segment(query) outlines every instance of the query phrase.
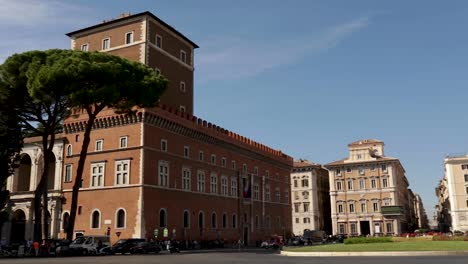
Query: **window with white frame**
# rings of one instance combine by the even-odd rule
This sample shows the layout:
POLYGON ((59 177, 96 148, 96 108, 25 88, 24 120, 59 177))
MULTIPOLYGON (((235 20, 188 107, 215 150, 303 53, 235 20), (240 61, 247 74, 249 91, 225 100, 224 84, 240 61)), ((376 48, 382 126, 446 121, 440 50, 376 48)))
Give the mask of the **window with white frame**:
POLYGON ((366 213, 367 211, 367 201, 363 200, 361 202, 361 213, 366 213))
POLYGON ((376 189, 377 187, 377 182, 375 178, 372 178, 371 181, 371 187, 372 189, 376 189))
POLYGON ((104 179, 105 163, 92 163, 91 166, 91 187, 100 187, 104 186, 104 179))
POLYGON ((347 180, 347 190, 353 190, 353 180, 351 179, 349 180, 347 180))
POLYGON ((365 171, 363 166, 359 166, 361 167, 358 167, 358 171, 360 175, 364 175, 365 171))
POLYGON ((161 139, 161 144, 160 144, 161 146, 160 147, 161 151, 167 152, 168 150, 168 143, 166 139, 161 139))
POLYGON ((105 50, 109 49, 110 47, 110 38, 105 38, 107 39, 103 39, 102 44, 102 49, 105 50))
POLYGON ((159 186, 169 187, 169 163, 166 161, 159 161, 159 173, 158 182, 159 186))
POLYGON ((96 140, 95 143, 95 151, 101 151, 103 150, 103 146, 104 140, 102 139, 98 139, 100 140, 96 140))
POLYGON ((118 160, 120 161, 116 161, 115 181, 115 185, 124 185, 129 184, 130 163, 130 160, 118 160))
POLYGON ((309 212, 309 209, 310 203, 306 202, 307 203, 303 203, 303 206, 304 212, 309 212))
POLYGON ((392 222, 387 222, 386 225, 387 233, 393 233, 393 226, 392 222))
POLYGON ((341 191, 342 189, 342 181, 336 181, 336 187, 337 191, 341 191))
POLYGON ((349 212, 351 213, 355 213, 355 207, 354 202, 348 202, 349 204, 349 212))
POLYGON ((383 188, 387 188, 388 186, 388 178, 382 178, 382 186, 383 188))
POLYGON ((116 214, 116 228, 125 228, 126 224, 126 214, 124 209, 119 209, 116 214))
POLYGON ((185 51, 183 50, 181 50, 180 53, 180 60, 185 63, 187 63, 187 55, 185 51))
POLYGON ((357 234, 357 224, 353 222, 354 223, 350 223, 351 234, 357 234))
POLYGON ((238 197, 238 185, 237 178, 233 178, 235 177, 231 178, 231 196, 236 197, 238 197))
POLYGON ((156 35, 155 43, 158 48, 162 48, 162 36, 161 36, 157 34, 156 35))
POLYGON ((357 159, 362 159, 362 154, 357 154, 357 159))
POLYGON ((186 86, 185 82, 183 82, 181 81, 179 86, 179 90, 184 93, 186 92, 186 86))
POLYGON ((222 176, 221 179, 221 194, 227 196, 228 194, 228 178, 226 176, 222 176))
POLYGON ((305 217, 304 219, 303 217, 303 223, 310 223, 310 218, 309 217, 305 217))
POLYGON ((341 176, 341 168, 340 170, 339 168, 335 170, 336 177, 337 176, 341 176))
POLYGON ((189 153, 190 155, 189 150, 189 146, 184 146, 184 151, 183 155, 184 153, 184 158, 189 158, 189 153))
POLYGON ((214 173, 212 173, 210 178, 211 178, 210 182, 211 186, 210 184, 210 189, 211 193, 215 193, 214 194, 218 193, 217 188, 218 185, 217 180, 218 178, 216 174, 214 173))
POLYGON ((191 190, 191 172, 189 168, 183 168, 182 171, 182 186, 183 190, 191 190))
POLYGON ((216 163, 216 156, 217 155, 213 154, 211 156, 211 164, 215 165, 216 163))
POLYGON ((65 169, 64 182, 71 182, 72 180, 72 164, 67 164, 66 166, 65 164, 65 169))
POLYGON ((199 151, 199 161, 204 161, 204 152, 203 151, 199 151))
POLYGON ((125 34, 125 44, 129 44, 133 43, 134 39, 134 35, 133 32, 129 32, 125 34))
POLYGON ((295 203, 294 206, 294 212, 298 213, 300 210, 300 203, 295 203))
POLYGON ((275 189, 275 200, 276 202, 280 202, 281 201, 280 192, 279 188, 275 189))
POLYGON ((343 223, 341 223, 337 226, 339 226, 339 234, 345 234, 346 232, 346 225, 343 223))
POLYGON ((259 196, 260 190, 259 185, 260 184, 256 183, 254 185, 254 199, 256 200, 260 200, 260 194, 259 196))
POLYGON ((221 164, 223 168, 224 166, 224 169, 227 165, 227 160, 224 156, 221 160, 221 164))
POLYGON ((375 212, 379 212, 379 205, 378 201, 373 201, 373 211, 375 212))
POLYGON ((387 172, 387 165, 386 164, 382 164, 381 167, 383 172, 387 172))
POLYGON ((197 172, 197 191, 200 192, 205 192, 205 172, 200 170, 198 171, 197 172))
POLYGON ((344 208, 342 203, 338 203, 337 207, 338 213, 343 213, 344 212, 344 208))
POLYGON ((120 141, 119 146, 121 148, 127 148, 128 144, 128 137, 126 136, 122 136, 124 137, 120 137, 119 143, 120 141))
POLYGON ((270 185, 265 185, 265 199, 266 201, 270 201, 270 185))
POLYGON ((364 178, 360 178, 359 181, 359 186, 360 190, 364 190, 365 188, 365 179, 364 178))
POLYGON ((72 145, 70 144, 67 145, 67 150, 66 155, 68 156, 72 156, 73 152, 72 151, 72 145))
POLYGON ((293 185, 296 189, 298 187, 298 183, 297 179, 294 179, 293 184, 293 185))
POLYGON ((89 45, 87 42, 86 44, 82 44, 81 47, 81 51, 88 51, 89 49, 89 45))
POLYGON ((303 187, 309 187, 309 184, 308 179, 303 179, 301 180, 302 186, 303 187))

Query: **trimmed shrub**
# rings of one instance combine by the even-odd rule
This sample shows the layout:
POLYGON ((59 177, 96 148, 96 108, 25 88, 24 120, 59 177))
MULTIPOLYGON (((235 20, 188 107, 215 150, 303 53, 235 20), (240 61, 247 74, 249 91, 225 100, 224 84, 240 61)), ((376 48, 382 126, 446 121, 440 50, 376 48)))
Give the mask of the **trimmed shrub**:
POLYGON ((433 241, 468 241, 468 236, 450 236, 440 235, 436 235, 434 236, 433 237, 433 241))
POLYGON ((373 243, 377 243, 392 242, 392 237, 352 237, 344 240, 344 244, 354 244, 373 243))

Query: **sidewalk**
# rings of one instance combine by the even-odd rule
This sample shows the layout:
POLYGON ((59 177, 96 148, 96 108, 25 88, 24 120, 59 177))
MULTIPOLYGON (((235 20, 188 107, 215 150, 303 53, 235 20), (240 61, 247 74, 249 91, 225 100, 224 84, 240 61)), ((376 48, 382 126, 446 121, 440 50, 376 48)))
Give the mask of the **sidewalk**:
POLYGON ((348 256, 439 256, 460 255, 468 255, 468 251, 397 251, 389 252, 391 251, 385 252, 297 252, 281 251, 281 255, 285 256, 302 257, 337 257, 337 256, 341 257, 348 256))

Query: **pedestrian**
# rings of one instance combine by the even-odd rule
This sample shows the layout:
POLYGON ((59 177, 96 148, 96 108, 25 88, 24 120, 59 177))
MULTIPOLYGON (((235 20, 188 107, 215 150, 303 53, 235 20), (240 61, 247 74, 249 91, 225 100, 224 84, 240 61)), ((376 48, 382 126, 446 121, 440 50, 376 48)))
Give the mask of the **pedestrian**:
POLYGON ((34 241, 33 244, 33 246, 36 258, 39 254, 39 251, 40 245, 38 241, 34 241))

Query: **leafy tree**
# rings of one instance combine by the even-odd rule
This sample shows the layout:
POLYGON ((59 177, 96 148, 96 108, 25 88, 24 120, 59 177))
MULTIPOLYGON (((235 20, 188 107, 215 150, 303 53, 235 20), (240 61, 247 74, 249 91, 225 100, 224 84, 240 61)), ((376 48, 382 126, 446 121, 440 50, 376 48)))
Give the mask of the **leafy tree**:
POLYGON ((65 90, 71 91, 69 98, 70 106, 76 108, 84 110, 88 117, 85 127, 81 151, 73 187, 69 223, 67 229, 67 239, 72 240, 76 216, 78 201, 78 195, 81 182, 93 125, 99 113, 106 108, 114 108, 116 112, 133 115, 139 107, 153 107, 167 87, 167 81, 156 74, 153 70, 140 63, 104 53, 74 51, 68 56, 55 62, 57 70, 63 73, 63 77, 66 81, 64 85, 65 90))
POLYGON ((47 178, 50 161, 53 155, 52 149, 54 145, 56 132, 62 122, 69 115, 68 96, 68 91, 62 87, 65 81, 63 73, 55 62, 65 57, 69 57, 72 51, 64 50, 50 50, 46 51, 32 51, 10 56, 0 67, 0 94, 6 98, 12 107, 9 110, 17 116, 23 128, 33 133, 42 137, 43 162, 44 165, 41 177, 34 193, 34 240, 39 241, 48 234, 47 191, 47 178), (41 195, 42 197, 42 211, 41 208, 41 195))

